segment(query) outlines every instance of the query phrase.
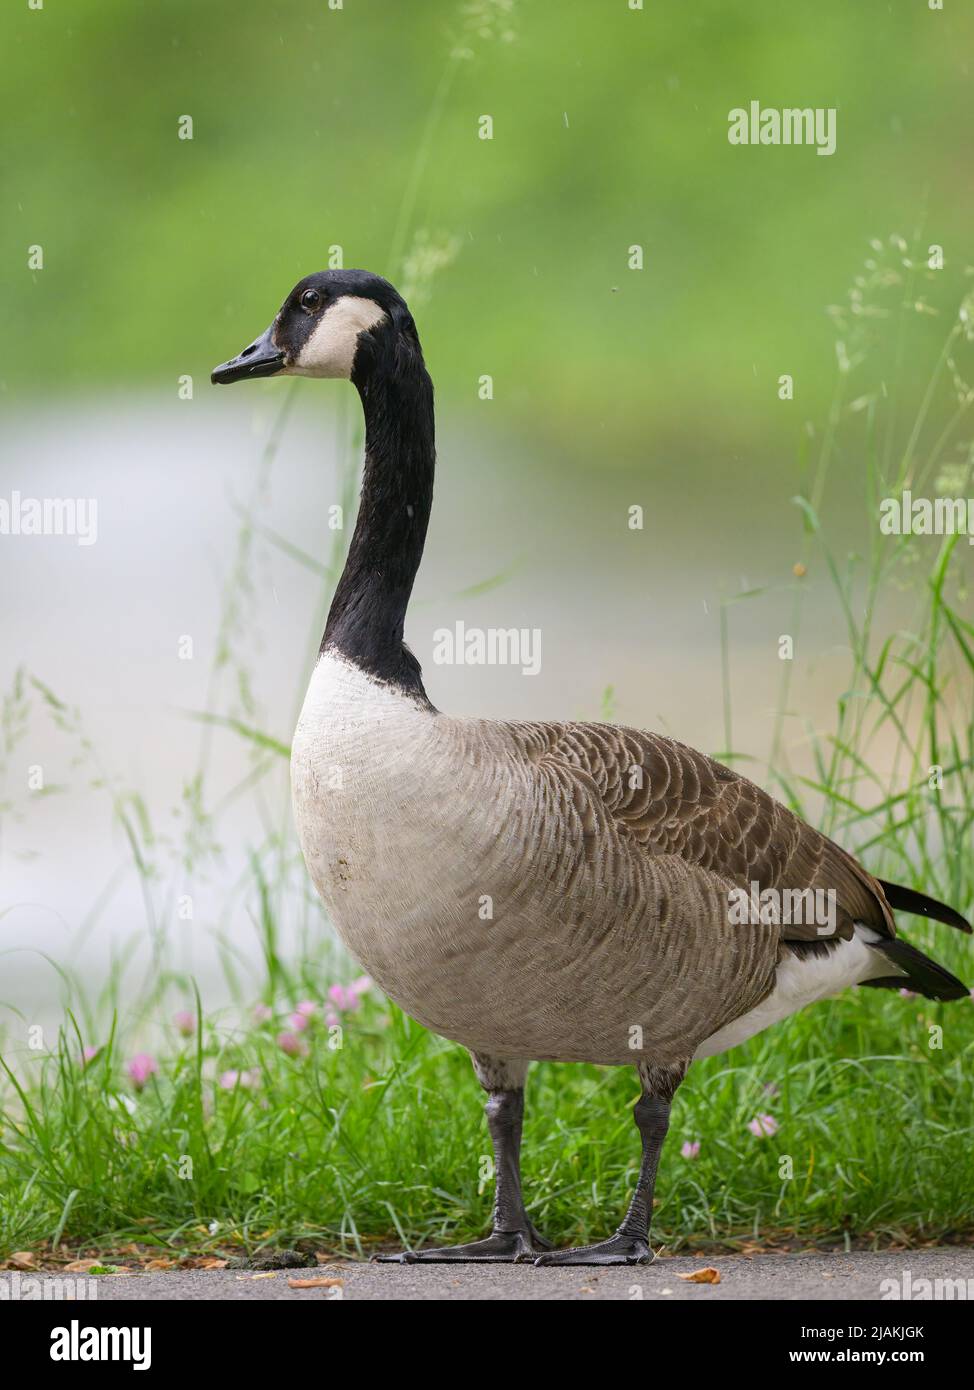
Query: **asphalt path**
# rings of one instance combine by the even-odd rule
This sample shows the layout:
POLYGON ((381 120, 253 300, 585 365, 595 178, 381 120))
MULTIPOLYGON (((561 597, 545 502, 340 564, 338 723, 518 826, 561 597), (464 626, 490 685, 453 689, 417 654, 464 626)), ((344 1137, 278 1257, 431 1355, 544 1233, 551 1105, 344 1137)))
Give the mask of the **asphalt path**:
MULTIPOLYGON (((964 1294, 956 1283, 942 1284, 939 1297, 974 1297, 974 1248, 964 1247, 916 1251, 663 1257, 652 1265, 617 1268, 538 1268, 528 1265, 423 1265, 377 1264, 338 1260, 307 1270, 168 1270, 97 1277, 96 1300, 329 1301, 447 1301, 573 1301, 646 1299, 706 1303, 727 1300, 888 1300, 894 1280, 901 1297, 915 1298, 926 1290, 919 1280, 930 1280, 932 1296, 938 1297, 936 1281, 964 1281, 964 1294), (678 1277, 711 1267, 719 1271, 720 1283, 694 1283, 678 1277), (294 1280, 335 1280, 327 1285, 294 1287, 294 1280)), ((66 1278, 52 1274, 21 1275, 22 1279, 66 1278)))

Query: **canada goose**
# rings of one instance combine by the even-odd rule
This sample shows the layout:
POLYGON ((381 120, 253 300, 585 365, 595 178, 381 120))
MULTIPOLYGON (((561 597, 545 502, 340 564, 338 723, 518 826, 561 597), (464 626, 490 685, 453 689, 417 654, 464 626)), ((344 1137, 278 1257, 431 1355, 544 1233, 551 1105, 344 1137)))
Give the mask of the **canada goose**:
POLYGON ((693 1059, 727 1049, 804 1006, 853 984, 909 988, 938 1001, 967 995, 961 982, 896 936, 892 909, 919 913, 970 932, 959 914, 917 892, 877 880, 854 859, 742 776, 668 737, 603 724, 510 722, 453 718, 433 708, 416 659, 403 642, 404 618, 427 532, 434 478, 434 393, 410 310, 387 280, 359 270, 332 270, 300 280, 263 336, 211 373, 215 384, 279 374, 351 379, 361 396, 366 426, 364 477, 357 521, 293 742, 291 766, 295 819, 308 870, 346 946, 388 995, 421 1024, 466 1046, 487 1097, 486 1114, 497 1162, 492 1233, 480 1242, 395 1256, 410 1261, 535 1261, 540 1264, 648 1263, 653 1190, 672 1100, 693 1059), (640 1171, 629 1209, 614 1236, 593 1246, 556 1251, 534 1229, 522 1200, 519 1160, 525 1076, 531 1060, 635 1065, 643 1089, 633 1111, 643 1147, 640 1171), (830 904, 824 922, 773 907, 774 897, 830 904))

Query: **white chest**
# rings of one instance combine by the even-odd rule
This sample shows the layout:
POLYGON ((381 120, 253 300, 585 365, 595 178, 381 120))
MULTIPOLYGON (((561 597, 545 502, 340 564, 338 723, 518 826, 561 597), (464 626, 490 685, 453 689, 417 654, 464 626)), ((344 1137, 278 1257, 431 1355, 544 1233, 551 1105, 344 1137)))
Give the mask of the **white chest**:
POLYGON ((338 657, 324 654, 314 670, 294 736, 291 762, 292 792, 297 830, 311 876, 341 929, 344 904, 354 880, 356 903, 366 895, 381 895, 384 884, 398 880, 400 892, 406 889, 413 854, 422 841, 420 803, 428 780, 429 734, 437 716, 338 657))
POLYGON ((556 916, 535 888, 519 806, 525 802, 523 779, 502 732, 449 719, 373 680, 341 659, 326 654, 315 669, 292 746, 292 784, 295 821, 308 870, 342 942, 389 996, 421 1023, 472 1048, 507 1055, 549 1056, 564 1048, 565 1015, 555 1005, 546 967, 553 955, 552 928, 564 938, 556 916))
POLYGON ((315 668, 293 741, 291 768, 295 823, 308 870, 334 924, 349 950, 391 996, 422 1021, 440 1021, 436 996, 450 978, 442 957, 462 949, 467 924, 477 924, 477 915, 468 902, 472 887, 464 881, 465 868, 476 862, 486 836, 473 807, 461 815, 465 769, 447 732, 451 721, 387 685, 380 684, 343 659, 326 653, 315 668))

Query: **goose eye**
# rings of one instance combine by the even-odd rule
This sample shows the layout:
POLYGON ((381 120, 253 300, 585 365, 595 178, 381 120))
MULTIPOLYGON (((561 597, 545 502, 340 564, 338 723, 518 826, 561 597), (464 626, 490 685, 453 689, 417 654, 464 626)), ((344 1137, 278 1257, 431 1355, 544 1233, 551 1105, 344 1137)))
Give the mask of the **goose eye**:
POLYGON ((300 302, 302 307, 309 311, 314 311, 321 305, 321 295, 316 289, 308 289, 302 294, 300 302))

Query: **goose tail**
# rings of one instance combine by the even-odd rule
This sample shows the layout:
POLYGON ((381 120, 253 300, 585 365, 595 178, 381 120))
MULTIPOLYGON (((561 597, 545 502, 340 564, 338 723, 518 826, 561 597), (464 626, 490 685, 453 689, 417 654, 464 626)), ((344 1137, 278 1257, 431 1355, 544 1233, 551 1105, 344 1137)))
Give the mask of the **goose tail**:
POLYGON ((886 958, 897 972, 860 981, 866 986, 885 989, 908 989, 928 999, 945 1002, 968 997, 971 992, 966 985, 942 966, 902 939, 878 940, 870 942, 872 949, 886 958))
POLYGON ((952 908, 920 892, 907 887, 882 880, 878 880, 888 903, 892 909, 922 916, 949 925, 968 934, 972 934, 972 928, 966 919, 952 908))

